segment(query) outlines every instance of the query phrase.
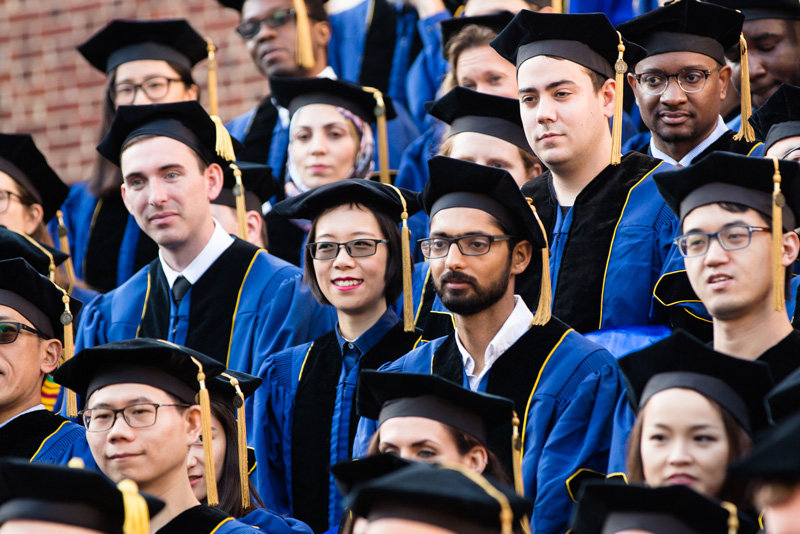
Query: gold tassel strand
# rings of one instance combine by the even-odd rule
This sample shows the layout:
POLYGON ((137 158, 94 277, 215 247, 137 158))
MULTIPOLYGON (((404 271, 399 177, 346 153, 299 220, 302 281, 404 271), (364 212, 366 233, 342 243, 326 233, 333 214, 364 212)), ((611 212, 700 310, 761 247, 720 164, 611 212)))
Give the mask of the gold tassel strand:
POLYGON ((385 102, 381 91, 375 88, 369 87, 363 87, 364 90, 373 94, 376 104, 374 111, 377 123, 379 162, 379 178, 381 183, 387 184, 391 184, 390 173, 386 111, 385 102))
POLYGON ((726 509, 729 513, 728 524, 728 534, 737 534, 739 529, 740 523, 739 525, 738 511, 737 507, 732 503, 724 501, 720 503, 722 507, 726 509))
POLYGON ((117 487, 122 494, 123 499, 124 515, 123 534, 150 534, 150 529, 149 512, 146 500, 139 492, 137 484, 133 480, 125 479, 118 483, 117 487))
POLYGON ((217 68, 216 55, 216 48, 211 39, 206 37, 208 57, 208 84, 210 117, 215 124, 216 136, 215 150, 217 155, 227 161, 235 161, 235 154, 231 137, 224 124, 218 115, 217 68))
POLYGON ((407 223, 408 215, 406 200, 399 189, 390 184, 389 185, 399 196, 403 209, 401 214, 402 226, 401 236, 402 250, 403 300, 404 332, 413 332, 415 328, 414 322, 412 284, 410 243, 411 237, 411 233, 407 223))
MULTIPOLYGON (((72 323, 74 318, 71 312, 69 304, 70 298, 67 292, 63 289, 59 287, 63 294, 62 301, 64 304, 64 310, 60 318, 63 328, 64 339, 62 355, 62 359, 64 363, 68 361, 73 357, 74 351, 73 330, 72 323)), ((66 388, 66 395, 67 417, 74 418, 78 416, 76 393, 70 389, 66 388)))
POLYGON ((68 233, 68 229, 64 223, 63 214, 62 210, 57 210, 56 214, 58 223, 57 232, 59 240, 59 245, 61 249, 68 257, 64 263, 66 273, 68 282, 72 287, 75 283, 76 277, 70 253, 68 233))
POLYGON ((751 108, 751 96, 749 74, 749 68, 747 48, 747 43, 742 32, 740 39, 741 95, 741 123, 739 131, 734 137, 734 140, 744 140, 750 142, 755 141, 755 135, 753 127, 748 121, 752 113, 751 108))
POLYGON ((513 511, 507 496, 496 488, 481 475, 462 465, 452 462, 443 462, 440 467, 457 471, 477 485, 499 504, 500 508, 500 512, 498 517, 501 527, 501 534, 512 534, 513 530, 513 511))
POLYGON ((773 269, 773 283, 774 309, 777 311, 783 310, 785 302, 785 271, 782 265, 782 241, 783 233, 782 210, 786 203, 785 197, 781 191, 781 177, 778 158, 773 157, 774 167, 773 181, 774 185, 773 193, 772 220, 773 269))
POLYGON ((237 412, 236 416, 237 420, 237 437, 238 459, 239 474, 241 494, 241 502, 243 509, 248 509, 250 506, 249 477, 247 460, 248 456, 247 454, 245 408, 245 397, 240 387, 238 379, 223 372, 222 375, 229 379, 231 385, 236 391, 233 402, 237 412))
POLYGON ((296 20, 297 44, 296 60, 299 67, 306 69, 312 69, 315 65, 315 60, 311 37, 311 31, 307 8, 304 0, 294 0, 294 4, 296 20))
POLYGON ((207 504, 210 506, 217 506, 219 502, 216 481, 211 426, 211 417, 209 392, 205 383, 205 375, 202 364, 195 358, 191 357, 192 360, 198 368, 198 373, 197 378, 200 388, 198 395, 201 409, 202 429, 202 434, 204 453, 205 475, 207 494, 207 504))
POLYGON ((544 225, 540 218, 531 198, 525 197, 539 225, 545 244, 541 250, 542 260, 542 270, 539 300, 537 307, 531 326, 542 326, 548 323, 551 317, 552 296, 551 279, 549 265, 549 243, 544 225))
POLYGON ((235 184, 233 188, 233 193, 235 200, 238 225, 238 237, 243 240, 247 240, 246 208, 244 195, 245 193, 244 187, 242 181, 242 173, 239 167, 233 163, 230 163, 230 167, 233 171, 235 179, 235 184))
POLYGON ((621 35, 618 31, 617 33, 619 38, 618 49, 618 58, 614 65, 615 75, 615 95, 614 112, 612 128, 612 145, 610 163, 612 165, 618 165, 621 161, 621 147, 624 88, 624 77, 627 72, 628 67, 623 58, 625 50, 621 35))
POLYGON ((564 13, 564 0, 552 0, 551 5, 552 8, 554 13, 564 13))

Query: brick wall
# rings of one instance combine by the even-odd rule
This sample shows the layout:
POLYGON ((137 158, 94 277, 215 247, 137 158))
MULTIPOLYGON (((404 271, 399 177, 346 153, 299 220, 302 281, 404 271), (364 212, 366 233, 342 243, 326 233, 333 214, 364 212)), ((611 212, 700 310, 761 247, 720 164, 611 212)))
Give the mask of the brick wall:
MULTIPOLYGON (((238 22, 238 13, 221 7, 215 0, 0 0, 0 132, 31 133, 53 167, 65 182, 74 182, 87 178, 96 154, 95 147, 99 139, 99 125, 105 77, 89 65, 74 48, 114 18, 187 18, 201 35, 210 36, 218 48, 220 116, 226 121, 248 110, 258 102, 263 90, 264 80, 251 61, 244 44, 233 29, 238 22)), ((192 72, 201 87, 201 102, 207 107, 206 64, 204 60, 192 72)))

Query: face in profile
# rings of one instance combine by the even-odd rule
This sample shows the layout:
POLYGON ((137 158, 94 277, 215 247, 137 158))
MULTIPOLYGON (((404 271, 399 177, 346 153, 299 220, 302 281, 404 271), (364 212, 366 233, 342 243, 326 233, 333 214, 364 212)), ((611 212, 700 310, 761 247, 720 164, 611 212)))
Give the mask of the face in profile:
MULTIPOLYGON (((200 436, 195 443, 190 446, 187 460, 189 481, 195 496, 200 502, 205 502, 207 495, 207 489, 205 475, 204 452, 204 448, 202 436, 200 436)), ((222 479, 225 457, 227 450, 227 443, 224 429, 221 422, 212 412, 210 417, 211 423, 211 430, 215 475, 215 481, 218 485, 222 479)))
POLYGON ((0 225, 4 226, 13 231, 29 235, 35 231, 43 219, 43 209, 41 205, 29 203, 29 195, 18 182, 5 172, 0 171, 0 225))

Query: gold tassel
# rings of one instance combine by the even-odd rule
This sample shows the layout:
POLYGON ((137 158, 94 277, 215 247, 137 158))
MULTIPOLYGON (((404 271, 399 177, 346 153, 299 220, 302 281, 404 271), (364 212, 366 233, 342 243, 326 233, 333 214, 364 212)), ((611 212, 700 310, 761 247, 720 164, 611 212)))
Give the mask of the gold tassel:
POLYGON ((513 530, 513 512, 508 497, 496 488, 481 475, 462 465, 452 462, 443 462, 440 467, 457 471, 477 485, 499 504, 500 508, 500 512, 498 517, 501 527, 501 534, 512 534, 513 530))
POLYGON ((782 209, 786 202, 783 194, 781 191, 781 177, 778 158, 773 157, 774 167, 773 183, 774 181, 772 216, 773 266, 773 283, 774 309, 777 311, 783 310, 785 302, 785 269, 782 265, 782 238, 783 234, 782 209))
POLYGON ((736 506, 732 503, 724 501, 720 503, 722 507, 726 509, 729 513, 728 524, 728 534, 738 534, 739 524, 738 511, 736 506))
POLYGON ((541 249, 542 261, 542 270, 539 301, 537 307, 531 326, 542 326, 548 323, 551 317, 552 293, 551 281, 549 265, 549 245, 546 230, 530 197, 525 197, 538 223, 546 245, 541 249))
POLYGON ((564 4, 563 0, 552 0, 551 4, 554 13, 564 13, 564 4))
POLYGON ((755 135, 753 127, 748 121, 752 113, 751 108, 751 97, 747 48, 747 44, 743 32, 740 37, 741 95, 741 123, 739 131, 734 137, 734 140, 744 140, 748 142, 755 142, 755 135))
POLYGON ((123 499, 124 515, 123 534, 150 534, 150 529, 149 512, 147 503, 143 496, 139 493, 137 484, 133 480, 125 479, 118 483, 117 487, 122 494, 123 499))
POLYGON ((376 88, 368 87, 363 87, 364 90, 372 93, 376 102, 374 113, 376 117, 378 136, 379 164, 379 172, 380 182, 386 184, 391 184, 388 145, 388 139, 386 113, 386 107, 382 92, 376 88))
MULTIPOLYGON (((63 326, 64 340, 63 344, 62 359, 64 363, 70 360, 73 356, 74 351, 73 330, 72 323, 74 319, 69 306, 70 298, 67 292, 56 285, 62 292, 62 301, 64 304, 64 311, 60 317, 60 321, 63 326)), ((65 387, 66 395, 67 417, 74 418, 78 416, 77 404, 77 400, 75 392, 65 387)))
MULTIPOLYGON (((57 232, 59 240, 59 245, 62 251, 66 254, 70 254, 68 231, 64 223, 63 216, 63 212, 58 209, 56 214, 58 222, 57 232)), ((68 282, 72 287, 75 283, 76 277, 71 257, 69 255, 64 264, 68 282)), ((54 271, 51 275, 51 280, 54 280, 54 271)), ((53 271, 55 268, 54 263, 53 265, 53 271)))
POLYGON ((315 60, 311 37, 311 31, 307 8, 304 0, 294 0, 294 4, 296 20, 297 44, 296 60, 299 67, 306 69, 312 69, 315 65, 315 60))
POLYGON ((217 65, 215 56, 216 48, 210 37, 205 37, 207 45, 208 61, 208 81, 209 105, 210 115, 214 116, 218 116, 218 108, 217 77, 216 73, 217 69, 217 65))
POLYGON ((49 277, 51 282, 55 283, 55 274, 56 268, 54 258, 50 251, 37 241, 30 236, 24 233, 14 232, 22 237, 48 257, 49 261, 48 269, 49 277))
POLYGON ((214 122, 216 131, 216 139, 215 150, 217 155, 227 161, 235 161, 236 158, 231 137, 220 118, 215 115, 211 115, 210 118, 214 122))
POLYGON ((625 50, 621 35, 618 31, 617 33, 619 38, 618 51, 618 58, 614 65, 615 73, 615 95, 614 112, 612 128, 612 145, 610 163, 612 165, 618 165, 621 161, 622 129, 623 109, 624 87, 624 77, 628 69, 628 67, 623 58, 625 50))
POLYGON ((209 393, 205 383, 205 376, 202 365, 196 358, 191 357, 193 361, 199 370, 197 378, 200 387, 199 394, 199 403, 201 408, 202 428, 202 434, 204 453, 205 475, 207 494, 207 505, 216 507, 219 503, 216 480, 211 427, 211 417, 209 393))
POLYGON ((512 426, 512 460, 514 483, 515 490, 520 496, 524 496, 524 488, 521 469, 521 453, 522 449, 521 444, 521 439, 519 431, 520 420, 516 411, 513 411, 512 426))
POLYGON ((81 469, 85 468, 85 464, 82 458, 78 457, 72 457, 68 462, 68 467, 71 468, 81 469))
POLYGON ((235 198, 238 226, 238 237, 243 240, 247 240, 246 210, 244 193, 245 193, 244 187, 242 181, 242 173, 238 166, 233 163, 230 163, 230 167, 233 171, 235 179, 235 184, 233 188, 233 194, 235 198))
POLYGON ((407 225, 408 214, 406 201, 399 189, 391 184, 388 184, 399 196, 403 209, 401 216, 402 224, 401 238, 402 248, 403 292, 403 306, 404 332, 412 332, 415 330, 414 321, 413 304, 412 285, 411 260, 410 248, 411 232, 407 225))
POLYGON ((244 510, 250 507, 249 478, 247 459, 247 445, 245 411, 245 397, 240 388, 238 379, 225 373, 221 373, 224 377, 228 378, 236 393, 233 402, 237 412, 237 433, 238 461, 241 496, 241 503, 244 510))

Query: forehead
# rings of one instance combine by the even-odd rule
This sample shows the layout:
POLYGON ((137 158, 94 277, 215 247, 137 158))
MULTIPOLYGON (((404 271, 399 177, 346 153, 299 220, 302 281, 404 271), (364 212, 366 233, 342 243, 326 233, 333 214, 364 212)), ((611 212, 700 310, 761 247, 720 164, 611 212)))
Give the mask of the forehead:
POLYGON ((292 0, 246 0, 242 8, 242 20, 249 20, 253 18, 260 17, 275 11, 283 9, 292 8, 293 4, 292 0))
MULTIPOLYGON (((647 402, 644 408, 650 417, 673 416, 681 420, 689 416, 709 418, 714 421, 721 422, 721 415, 719 410, 702 394, 694 390, 676 387, 664 390, 654 394, 647 402)), ((696 424, 698 421, 684 421, 688 424, 696 424)))
POLYGON ((693 52, 681 51, 679 52, 671 52, 653 55, 645 58, 638 62, 635 68, 635 72, 643 72, 649 70, 664 70, 670 73, 680 70, 687 67, 694 67, 706 69, 711 69, 717 66, 716 61, 710 57, 699 53, 693 52))
POLYGON ((494 233, 498 233, 502 231, 497 221, 493 216, 486 212, 475 208, 455 207, 444 209, 439 211, 432 217, 430 226, 431 234, 436 233, 441 233, 449 235, 457 235, 477 232, 494 233))
POLYGON ((145 60, 137 60, 124 63, 118 66, 115 73, 115 80, 117 83, 134 78, 139 79, 144 79, 153 76, 164 76, 173 77, 177 76, 177 72, 165 60, 150 59, 145 60))
POLYGON ((532 88, 538 90, 542 90, 552 83, 562 81, 570 81, 580 85, 591 86, 591 79, 586 68, 572 61, 540 55, 531 58, 522 63, 517 72, 518 79, 520 88, 532 88))
POLYGON ((784 138, 772 144, 765 155, 767 157, 773 157, 784 158, 788 152, 799 147, 800 147, 800 136, 794 136, 792 137, 784 138))
POLYGON ((317 103, 315 104, 309 104, 304 106, 297 111, 294 118, 294 125, 299 126, 306 127, 326 125, 336 123, 346 124, 346 118, 338 111, 336 107, 330 104, 317 103))
POLYGON ((93 392, 86 404, 87 408, 91 408, 95 405, 101 403, 121 407, 133 401, 150 402, 162 404, 172 403, 172 399, 169 394, 162 390, 155 387, 144 384, 132 383, 120 383, 106 386, 93 392))
POLYGON ((191 148, 179 141, 168 137, 159 136, 141 140, 125 148, 120 157, 121 168, 123 175, 138 171, 142 167, 154 166, 159 167, 170 165, 181 165, 187 168, 196 168, 197 155, 191 148))
POLYGON ((700 231, 713 232, 727 225, 737 223, 748 224, 752 226, 764 226, 766 222, 760 213, 753 209, 748 208, 743 212, 738 212, 730 211, 724 208, 719 204, 708 204, 710 205, 701 206, 691 211, 684 217, 682 227, 684 232, 691 231, 700 231))
POLYGON ((362 206, 346 204, 338 206, 324 213, 317 218, 316 231, 317 236, 325 234, 334 235, 338 233, 351 233, 357 231, 361 231, 380 235, 380 228, 376 217, 370 210, 362 206))
POLYGON ((26 322, 26 318, 16 310, 10 307, 0 304, 0 320, 7 320, 21 322, 19 321, 26 322))
POLYGON ((519 157, 519 150, 517 146, 496 137, 476 132, 462 132, 452 136, 450 157, 458 159, 479 155, 487 155, 493 157, 511 157, 515 156, 519 157))
POLYGON ((758 19, 754 20, 745 20, 743 27, 743 32, 747 40, 754 39, 771 35, 778 36, 783 36, 789 32, 791 21, 780 19, 758 19))
POLYGON ((458 56, 456 64, 459 75, 465 74, 468 69, 470 74, 475 74, 501 70, 513 70, 513 65, 506 60, 487 44, 475 47, 471 47, 464 50, 458 56))

